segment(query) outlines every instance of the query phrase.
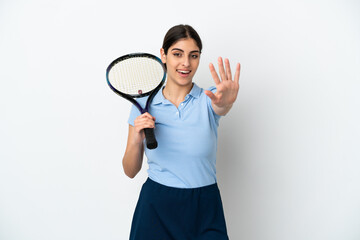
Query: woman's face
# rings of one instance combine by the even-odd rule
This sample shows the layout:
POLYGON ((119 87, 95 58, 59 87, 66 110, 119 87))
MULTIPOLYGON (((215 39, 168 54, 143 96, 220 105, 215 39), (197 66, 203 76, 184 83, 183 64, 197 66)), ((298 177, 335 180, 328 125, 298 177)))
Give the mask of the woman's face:
POLYGON ((163 63, 166 63, 167 71, 168 76, 167 81, 171 81, 176 84, 180 86, 184 86, 192 84, 192 79, 198 67, 200 59, 200 51, 195 41, 191 38, 187 38, 178 41, 169 48, 166 56, 163 49, 161 49, 161 58, 163 63))

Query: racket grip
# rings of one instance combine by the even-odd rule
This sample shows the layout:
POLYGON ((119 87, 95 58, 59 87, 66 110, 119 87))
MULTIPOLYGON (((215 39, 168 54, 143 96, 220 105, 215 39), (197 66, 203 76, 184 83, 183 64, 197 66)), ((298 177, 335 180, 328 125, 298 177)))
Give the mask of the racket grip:
POLYGON ((146 128, 144 129, 146 140, 146 145, 148 149, 153 149, 157 148, 157 144, 158 145, 155 137, 154 130, 153 128, 146 128))

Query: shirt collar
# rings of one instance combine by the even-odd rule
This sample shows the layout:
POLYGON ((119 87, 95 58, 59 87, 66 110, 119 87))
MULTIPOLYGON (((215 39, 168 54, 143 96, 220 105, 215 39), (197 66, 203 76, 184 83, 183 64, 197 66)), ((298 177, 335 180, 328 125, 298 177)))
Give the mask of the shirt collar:
MULTIPOLYGON (((162 92, 162 91, 164 87, 162 87, 157 93, 154 97, 152 101, 153 104, 161 104, 159 103, 167 104, 171 104, 164 96, 162 92)), ((199 98, 201 93, 201 88, 199 87, 194 83, 193 82, 193 86, 190 92, 185 98, 186 101, 189 97, 190 96, 195 98, 199 98)))
POLYGON ((201 93, 201 88, 199 87, 194 83, 193 82, 193 87, 189 94, 187 95, 190 95, 195 98, 199 98, 201 93))

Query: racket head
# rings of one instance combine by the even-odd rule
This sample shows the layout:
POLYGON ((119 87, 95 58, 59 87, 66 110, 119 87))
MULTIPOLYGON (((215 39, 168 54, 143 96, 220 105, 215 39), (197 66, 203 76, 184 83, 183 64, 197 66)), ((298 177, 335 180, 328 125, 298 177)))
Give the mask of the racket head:
POLYGON ((106 77, 109 87, 116 93, 134 103, 134 98, 139 98, 147 96, 154 92, 158 91, 164 83, 166 78, 166 69, 160 58, 148 53, 132 53, 120 57, 111 62, 106 71, 106 77))

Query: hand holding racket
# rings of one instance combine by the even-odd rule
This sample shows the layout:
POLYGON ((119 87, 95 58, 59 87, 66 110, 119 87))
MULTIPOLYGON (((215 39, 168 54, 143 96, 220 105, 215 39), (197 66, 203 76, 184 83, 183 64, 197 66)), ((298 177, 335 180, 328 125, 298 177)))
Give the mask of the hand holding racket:
MULTIPOLYGON (((164 83, 166 76, 166 70, 161 60, 153 55, 145 53, 133 53, 115 59, 107 68, 106 73, 107 82, 110 88, 117 94, 133 103, 137 107, 141 114, 147 112, 152 99, 164 83), (144 108, 141 107, 139 103, 134 99, 149 96, 144 108)), ((146 140, 146 146, 150 149, 155 149, 157 146, 157 142, 152 128, 146 128, 144 129, 146 140)))

